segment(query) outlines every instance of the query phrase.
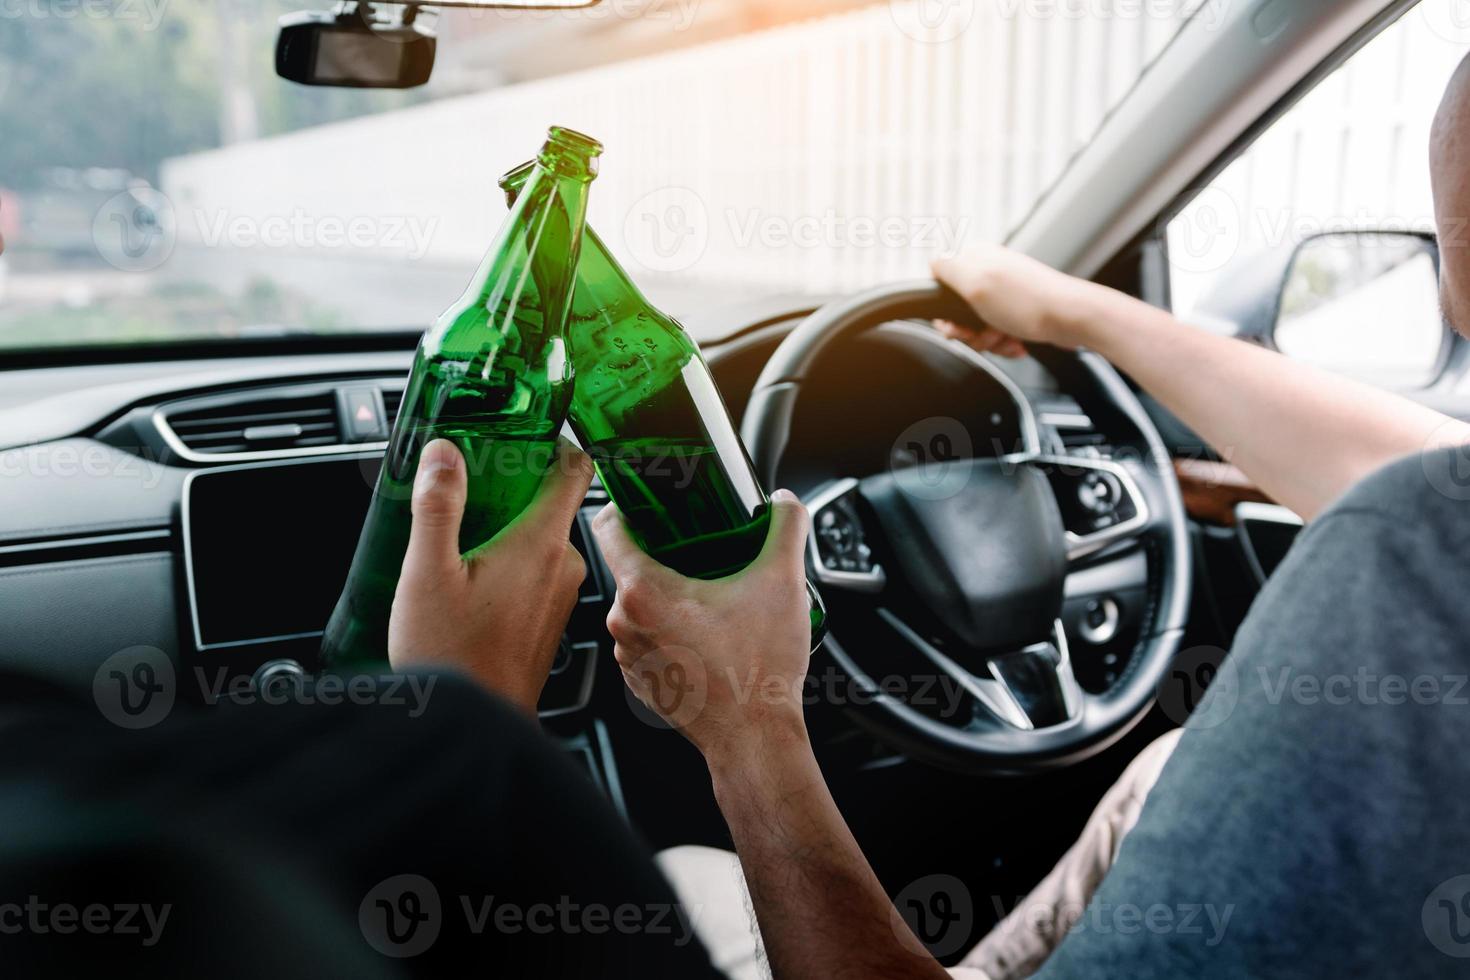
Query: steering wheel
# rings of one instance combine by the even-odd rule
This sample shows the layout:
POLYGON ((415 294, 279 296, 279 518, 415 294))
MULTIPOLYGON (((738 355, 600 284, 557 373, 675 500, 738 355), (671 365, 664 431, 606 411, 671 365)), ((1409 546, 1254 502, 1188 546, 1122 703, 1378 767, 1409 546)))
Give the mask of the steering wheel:
MULTIPOLYGON (((1190 592, 1190 541, 1179 486, 1160 436, 1128 384, 1098 355, 1033 345, 1027 349, 1111 436, 1122 431, 1111 457, 1042 449, 1035 412, 1024 394, 986 359, 956 342, 944 342, 1004 386, 1017 402, 1022 438, 1017 451, 995 458, 947 458, 939 451, 879 473, 830 481, 806 496, 813 526, 807 562, 832 611, 825 647, 850 692, 855 719, 881 739, 919 759, 967 771, 1021 772, 1069 765, 1119 740, 1147 712, 1181 642, 1190 592), (1146 599, 1134 648, 1106 691, 1087 691, 1076 681, 1061 614, 1067 574, 1110 555, 1140 550, 1147 556, 1146 599), (960 691, 965 710, 939 715, 918 705, 917 693, 880 682, 880 666, 896 659, 960 691), (844 622, 844 608, 862 613, 844 622)), ((804 380, 828 348, 863 331, 899 319, 975 321, 975 314, 956 293, 930 280, 881 287, 817 309, 783 340, 761 372, 744 417, 742 435, 761 478, 774 487, 804 380)))

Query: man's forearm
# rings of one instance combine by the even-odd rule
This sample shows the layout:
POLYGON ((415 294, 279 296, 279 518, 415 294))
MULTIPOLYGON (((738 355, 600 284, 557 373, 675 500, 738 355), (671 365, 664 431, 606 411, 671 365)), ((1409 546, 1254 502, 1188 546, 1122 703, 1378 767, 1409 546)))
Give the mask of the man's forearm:
POLYGON ((770 740, 760 749, 709 760, 716 794, 740 857, 774 977, 778 980, 803 980, 814 977, 942 980, 948 974, 923 948, 898 915, 836 807, 803 732, 770 740))
POLYGON ((1125 371, 1277 501, 1309 520, 1359 479, 1395 458, 1422 450, 1430 439, 1470 440, 1470 428, 1402 397, 1301 364, 1254 345, 1185 326, 1169 314, 1123 294, 1098 287, 1075 313, 1083 342, 1125 371))

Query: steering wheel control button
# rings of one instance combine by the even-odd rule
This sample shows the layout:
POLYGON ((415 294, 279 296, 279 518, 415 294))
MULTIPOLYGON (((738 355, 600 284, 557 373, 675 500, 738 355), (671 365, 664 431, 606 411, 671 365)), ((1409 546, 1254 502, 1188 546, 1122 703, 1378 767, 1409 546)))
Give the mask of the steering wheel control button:
POLYGON ((1121 611, 1116 601, 1110 597, 1096 597, 1088 600, 1084 608, 1078 628, 1078 636, 1086 642, 1095 645, 1103 645, 1112 641, 1117 635, 1121 620, 1121 611))
POLYGON ((807 505, 812 515, 812 531, 809 539, 811 562, 818 580, 827 584, 867 591, 879 591, 885 580, 883 569, 873 560, 873 551, 867 541, 857 503, 856 493, 857 481, 846 479, 830 485, 815 496, 807 505))
POLYGON ((852 573, 867 573, 872 571, 871 550, 864 540, 862 530, 849 498, 835 503, 819 515, 817 532, 819 553, 821 554, 823 567, 852 573))
POLYGON ((1069 559, 1075 560, 1143 529, 1147 522, 1147 513, 1134 481, 1120 465, 1105 459, 1089 460, 1073 455, 1064 457, 1040 457, 1038 462, 1044 469, 1051 483, 1066 529, 1069 559))
POLYGON ((1082 478, 1077 489, 1078 499, 1084 509, 1100 517, 1113 514, 1123 493, 1121 485, 1116 477, 1103 471, 1093 471, 1082 478))

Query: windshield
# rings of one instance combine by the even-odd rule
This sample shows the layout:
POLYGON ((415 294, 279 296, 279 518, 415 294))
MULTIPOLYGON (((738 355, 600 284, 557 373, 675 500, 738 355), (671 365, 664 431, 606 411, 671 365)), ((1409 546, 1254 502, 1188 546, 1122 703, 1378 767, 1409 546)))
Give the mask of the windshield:
POLYGON ((586 11, 447 10, 437 17, 438 59, 430 84, 407 92, 306 88, 275 77, 273 57, 277 18, 308 4, 260 0, 0 0, 0 231, 10 247, 0 261, 0 348, 25 348, 423 328, 459 295, 505 213, 496 177, 534 153, 552 123, 588 132, 607 145, 588 218, 655 302, 695 322, 712 306, 848 290, 921 273, 930 259, 978 240, 999 240, 1024 214, 1184 21, 1186 4, 937 3, 933 0, 608 0, 586 11))

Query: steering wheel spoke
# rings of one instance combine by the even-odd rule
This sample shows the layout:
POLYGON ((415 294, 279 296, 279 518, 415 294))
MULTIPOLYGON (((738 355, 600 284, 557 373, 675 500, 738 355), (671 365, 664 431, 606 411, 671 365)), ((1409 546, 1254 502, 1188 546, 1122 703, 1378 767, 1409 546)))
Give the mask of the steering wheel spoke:
POLYGON ((873 558, 868 535, 864 529, 858 503, 859 480, 846 478, 820 488, 806 503, 812 520, 807 551, 813 574, 822 586, 861 593, 881 593, 886 585, 886 572, 873 558))
POLYGON ((1072 672, 1063 628, 1059 620, 1054 627, 1053 638, 1015 651, 986 657, 984 675, 974 673, 937 648, 890 610, 882 607, 877 614, 918 653, 978 702, 994 720, 1013 729, 1028 731, 1068 724, 1078 716, 1082 708, 1083 693, 1072 672))

